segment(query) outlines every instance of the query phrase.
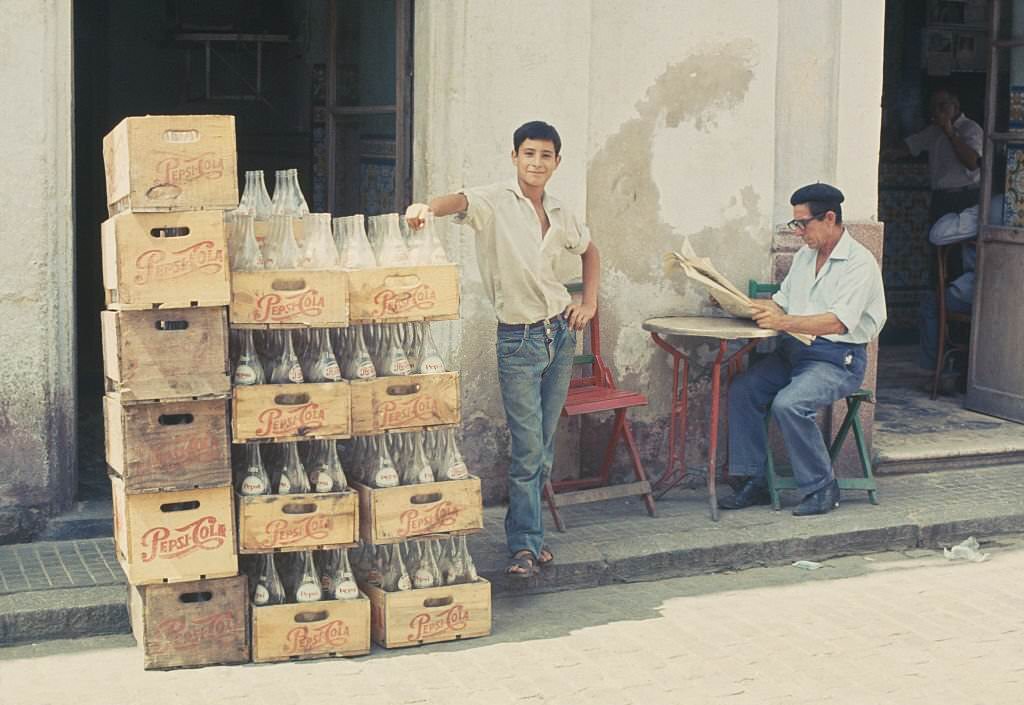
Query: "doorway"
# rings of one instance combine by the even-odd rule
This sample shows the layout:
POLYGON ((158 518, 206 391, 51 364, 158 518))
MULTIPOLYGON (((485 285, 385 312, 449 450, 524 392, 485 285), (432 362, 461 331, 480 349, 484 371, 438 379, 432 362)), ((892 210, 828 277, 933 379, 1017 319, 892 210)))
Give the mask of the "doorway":
POLYGON ((104 304, 99 237, 100 225, 107 216, 101 143, 103 136, 125 116, 153 114, 229 114, 235 116, 239 177, 247 170, 263 170, 271 187, 275 170, 295 167, 311 210, 337 216, 400 211, 408 200, 411 182, 412 0, 168 0, 164 2, 129 0, 74 2, 75 104, 76 269, 79 471, 78 501, 105 500, 111 495, 106 473, 101 400, 105 390, 99 320, 104 304))
MULTIPOLYGON (((923 367, 920 338, 928 313, 935 305, 935 251, 928 241, 931 189, 926 155, 909 159, 898 149, 905 138, 928 125, 928 98, 939 87, 958 95, 963 114, 981 125, 985 125, 988 56, 988 2, 984 0, 886 0, 883 109, 879 179, 878 217, 885 225, 883 272, 889 319, 880 339, 876 412, 873 442, 876 461, 885 470, 912 470, 945 458, 947 466, 969 461, 973 458, 1018 459, 1024 451, 1024 435, 1019 424, 964 409, 967 357, 954 357, 942 381, 937 399, 930 398, 934 367, 923 367)), ((996 75, 997 95, 1009 96, 1009 74, 996 75)), ((1005 152, 992 155, 994 173, 1005 173, 1005 152)), ((1001 223, 1002 209, 998 195, 991 215, 1001 223)), ((996 116, 997 129, 1006 129, 1005 109, 996 116)), ((970 335, 965 328, 958 335, 970 335)))

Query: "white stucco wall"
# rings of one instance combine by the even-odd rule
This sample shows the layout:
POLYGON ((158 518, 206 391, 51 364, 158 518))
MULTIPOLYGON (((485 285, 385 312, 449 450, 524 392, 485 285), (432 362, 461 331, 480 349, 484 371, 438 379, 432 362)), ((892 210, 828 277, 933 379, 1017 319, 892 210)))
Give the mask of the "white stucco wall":
POLYGON ((60 0, 5 0, 3 7, 7 20, 0 24, 0 42, 5 58, 0 63, 0 144, 4 145, 4 168, 0 173, 0 251, 4 256, 0 286, 0 338, 5 344, 0 360, 0 537, 26 536, 40 526, 49 510, 68 505, 75 491, 73 324, 72 158, 72 44, 70 3, 60 0))
MULTIPOLYGON (((800 185, 819 180, 834 182, 845 191, 847 220, 876 219, 884 0, 781 0, 752 3, 742 0, 650 0, 629 6, 612 0, 523 1, 511 4, 493 0, 418 0, 416 7, 414 194, 416 199, 513 176, 508 157, 512 129, 527 119, 544 119, 556 125, 563 136, 564 163, 548 187, 584 213, 603 255, 602 344, 622 384, 646 392, 652 404, 634 414, 640 426, 650 426, 648 454, 660 453, 668 411, 670 371, 666 355, 655 349, 639 323, 652 315, 707 312, 705 295, 676 277, 661 274, 661 254, 679 246, 684 236, 736 282, 768 278, 773 228, 790 218, 789 194, 800 185)), ((493 356, 493 311, 480 292, 471 234, 451 225, 447 241, 464 266, 464 320, 452 328, 449 341, 464 377, 464 412, 478 464, 500 463, 502 414, 493 356)), ((710 348, 698 345, 692 352, 707 362, 710 348)))

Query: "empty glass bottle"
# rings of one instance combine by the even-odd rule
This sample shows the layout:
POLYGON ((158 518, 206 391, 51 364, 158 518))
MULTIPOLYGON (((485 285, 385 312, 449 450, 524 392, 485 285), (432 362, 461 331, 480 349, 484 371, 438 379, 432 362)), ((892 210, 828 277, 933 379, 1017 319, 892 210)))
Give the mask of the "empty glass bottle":
POLYGON ((295 352, 290 331, 282 331, 284 340, 280 355, 275 362, 270 377, 270 384, 300 384, 304 382, 304 378, 301 366, 295 352))
POLYGON ((413 565, 412 582, 415 589, 428 588, 441 585, 440 574, 431 545, 432 541, 417 541, 418 551, 413 565))
POLYGON ((316 493, 343 492, 348 486, 341 462, 338 456, 336 443, 330 439, 322 441, 314 441, 315 449, 309 468, 309 480, 316 493))
POLYGON ((288 270, 299 269, 301 254, 293 233, 293 220, 291 215, 274 213, 270 221, 270 231, 263 250, 264 265, 266 269, 277 270, 288 270))
POLYGON ((411 373, 411 367, 403 349, 397 339, 397 328, 393 325, 387 325, 382 342, 381 365, 379 370, 380 376, 403 376, 411 373))
POLYGON ((293 591, 295 602, 299 603, 320 601, 322 595, 322 590, 319 578, 314 563, 312 551, 303 551, 302 556, 302 567, 293 591))
POLYGON ((417 362, 417 366, 413 371, 419 374, 423 374, 442 373, 446 371, 445 363, 441 357, 433 340, 431 332, 431 328, 428 324, 424 324, 421 329, 421 333, 419 337, 419 346, 415 356, 417 362))
POLYGON ((435 456, 435 473, 437 481, 460 480, 466 479, 469 475, 467 466, 458 448, 453 428, 449 428, 441 432, 438 452, 435 456))
MULTIPOLYGON (((387 566, 382 576, 381 586, 383 590, 389 592, 406 591, 412 589, 412 583, 401 555, 400 549, 398 544, 394 544, 390 548, 387 566)), ((382 545, 382 549, 388 548, 382 545)))
POLYGON ((302 192, 298 177, 297 169, 288 169, 289 190, 289 194, 292 200, 291 206, 292 212, 301 217, 303 217, 310 212, 307 202, 302 192))
POLYGON ((376 267, 376 259, 374 251, 368 239, 362 215, 349 216, 336 218, 333 223, 334 227, 334 235, 338 250, 342 267, 348 269, 367 269, 376 267))
POLYGON ((268 220, 272 209, 272 203, 264 179, 264 172, 260 170, 245 172, 246 181, 243 193, 240 199, 239 209, 251 214, 259 221, 268 220))
POLYGON ((465 582, 476 582, 479 576, 474 562, 469 552, 468 547, 467 538, 465 534, 458 536, 458 552, 463 565, 465 582))
POLYGON ((322 383, 329 382, 336 382, 342 379, 341 371, 329 342, 329 337, 326 329, 315 329, 312 333, 312 344, 307 348, 311 351, 307 358, 306 365, 303 366, 304 380, 310 382, 322 383))
POLYGON ((376 259, 378 267, 387 267, 406 266, 411 264, 408 250, 402 238, 399 223, 399 215, 395 213, 370 216, 368 220, 369 226, 369 238, 376 251, 376 259))
POLYGON ((434 472, 424 452, 421 433, 409 433, 401 435, 408 437, 407 441, 410 447, 410 451, 407 455, 406 463, 407 471, 402 478, 402 484, 430 483, 435 481, 434 472))
POLYGON ((447 540, 439 540, 435 542, 436 556, 439 574, 442 580, 442 585, 452 585, 455 577, 456 567, 452 557, 458 552, 458 547, 454 535, 449 535, 447 540))
POLYGON ((377 453, 369 472, 365 478, 369 486, 375 488, 385 488, 399 486, 399 476, 388 450, 386 443, 376 439, 377 443, 377 453))
POLYGON ((414 231, 413 239, 414 243, 411 249, 412 263, 418 265, 436 265, 449 263, 447 255, 437 233, 433 215, 428 215, 422 228, 418 231, 414 231))
POLYGON ((298 442, 284 443, 284 455, 280 475, 278 479, 278 494, 282 495, 289 494, 305 494, 311 491, 309 480, 297 451, 298 442))
POLYGON ((331 568, 328 581, 326 581, 325 599, 335 599, 342 600, 357 599, 359 595, 359 590, 356 583, 354 573, 349 561, 347 549, 336 549, 323 552, 330 555, 329 561, 331 568))
POLYGON ((340 258, 331 231, 331 216, 327 213, 310 213, 303 218, 304 226, 304 239, 300 264, 303 269, 335 269, 340 267, 340 258))
POLYGON ((354 326, 348 333, 352 341, 351 349, 348 356, 345 360, 343 371, 343 377, 348 380, 372 379, 377 376, 376 368, 367 348, 363 333, 363 326, 354 326))
POLYGON ((284 589, 275 565, 274 554, 268 553, 261 556, 262 566, 257 578, 253 581, 252 590, 252 601, 254 605, 259 606, 283 604, 286 600, 284 589))
POLYGON ((246 459, 245 472, 239 484, 239 493, 244 496, 269 495, 271 491, 271 482, 262 460, 259 444, 246 443, 246 459))
POLYGON ((251 213, 237 213, 230 224, 229 253, 231 271, 249 271, 262 270, 265 266, 262 252, 255 236, 254 217, 251 213))
POLYGON ((241 347, 234 369, 232 381, 235 386, 247 386, 265 384, 266 380, 262 361, 257 354, 253 338, 253 331, 248 329, 238 331, 241 347))

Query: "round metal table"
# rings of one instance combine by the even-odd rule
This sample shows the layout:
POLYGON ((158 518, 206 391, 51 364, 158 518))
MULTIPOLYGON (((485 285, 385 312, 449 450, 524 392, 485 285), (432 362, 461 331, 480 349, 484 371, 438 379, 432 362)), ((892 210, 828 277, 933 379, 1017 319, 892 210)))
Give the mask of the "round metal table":
POLYGON ((664 337, 698 337, 718 340, 719 348, 711 369, 711 413, 710 418, 707 483, 712 521, 719 520, 716 485, 716 462, 718 438, 720 384, 722 363, 728 364, 729 380, 739 371, 744 357, 760 340, 777 336, 778 331, 758 327, 754 322, 745 319, 703 316, 654 317, 645 321, 641 326, 651 333, 653 341, 673 357, 672 407, 670 420, 668 458, 665 470, 655 485, 661 496, 679 484, 686 476, 685 454, 688 396, 689 354, 667 341, 664 337), (749 341, 726 358, 728 343, 733 340, 749 341))

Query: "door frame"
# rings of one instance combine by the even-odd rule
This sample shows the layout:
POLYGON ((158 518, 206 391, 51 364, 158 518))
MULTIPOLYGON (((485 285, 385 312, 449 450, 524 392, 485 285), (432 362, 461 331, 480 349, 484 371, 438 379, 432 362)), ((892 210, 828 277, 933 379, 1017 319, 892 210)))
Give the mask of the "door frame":
POLYGON ((396 137, 394 210, 399 213, 409 201, 412 191, 413 65, 413 0, 394 0, 396 23, 396 101, 390 105, 337 106, 337 23, 338 17, 336 0, 328 0, 328 55, 326 104, 327 112, 327 147, 328 153, 327 208, 333 215, 336 211, 337 175, 337 121, 345 116, 391 114, 395 116, 396 137))

